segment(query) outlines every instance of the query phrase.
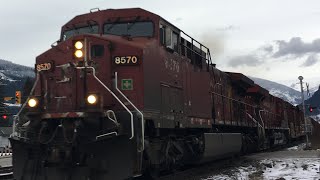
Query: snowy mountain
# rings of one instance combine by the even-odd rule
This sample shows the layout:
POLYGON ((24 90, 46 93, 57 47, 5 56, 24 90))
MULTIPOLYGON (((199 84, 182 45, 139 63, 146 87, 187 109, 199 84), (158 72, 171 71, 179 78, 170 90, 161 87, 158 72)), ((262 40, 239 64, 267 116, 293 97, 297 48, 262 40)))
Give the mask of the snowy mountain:
POLYGON ((314 117, 314 119, 316 119, 320 120, 320 89, 318 89, 312 96, 312 97, 305 101, 306 109, 307 109, 306 111, 306 115, 308 115, 314 117), (309 107, 313 107, 313 111, 311 112, 310 113, 309 107))
POLYGON ((2 80, 3 78, 10 81, 10 80, 14 80, 11 78, 17 78, 15 77, 21 78, 30 77, 34 77, 34 69, 31 67, 29 67, 13 63, 12 62, 0 59, 0 68, 1 76, 2 80))
POLYGON ((289 102, 294 105, 300 104, 301 102, 301 93, 298 91, 282 84, 277 83, 272 81, 267 80, 253 77, 250 77, 255 83, 268 90, 270 94, 271 94, 284 100, 289 102))
POLYGON ((9 96, 13 97, 15 93, 15 91, 20 90, 20 91, 23 89, 24 83, 28 77, 33 79, 35 76, 34 72, 34 68, 21 65, 13 63, 9 61, 0 59, 0 82, 4 90, 1 95, 1 96, 6 97, 4 96, 9 96))
MULTIPOLYGON (((310 95, 311 97, 315 91, 316 92, 318 89, 320 85, 320 77, 316 78, 307 78, 307 77, 303 79, 304 85, 304 89, 306 92, 306 83, 310 84, 309 85, 309 89, 310 95)), ((299 82, 298 77, 297 79, 291 80, 280 81, 278 82, 298 91, 301 91, 300 83, 299 82)))

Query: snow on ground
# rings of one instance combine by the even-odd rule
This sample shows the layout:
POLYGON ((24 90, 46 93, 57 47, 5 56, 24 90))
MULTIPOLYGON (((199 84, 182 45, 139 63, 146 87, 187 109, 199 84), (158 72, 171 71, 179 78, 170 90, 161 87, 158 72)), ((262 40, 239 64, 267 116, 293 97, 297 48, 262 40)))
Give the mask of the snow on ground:
POLYGON ((297 159, 285 159, 273 160, 267 159, 260 162, 265 168, 263 171, 263 178, 266 179, 275 180, 280 178, 284 179, 288 179, 307 180, 320 179, 320 158, 314 159, 316 158, 308 158, 304 159, 301 158, 297 159))
MULTIPOLYGON (((221 173, 222 174, 213 175, 203 179, 201 180, 245 180, 249 179, 254 178, 255 175, 257 171, 257 168, 251 165, 250 166, 244 167, 240 167, 231 169, 221 173)), ((259 171, 258 173, 260 173, 259 171)))
POLYGON ((266 159, 251 163, 254 165, 236 167, 222 172, 219 174, 213 175, 206 178, 200 179, 203 180, 263 180, 316 180, 320 179, 320 158, 291 158, 287 159, 266 159))
POLYGON ((312 118, 316 121, 320 123, 320 114, 319 114, 315 116, 309 116, 312 118))
POLYGON ((299 144, 299 145, 288 148, 286 149, 289 151, 296 151, 305 149, 306 145, 306 143, 301 143, 303 144, 299 144))
POLYGON ((259 153, 243 157, 243 160, 233 166, 219 170, 214 172, 213 171, 211 175, 203 176, 197 179, 206 180, 320 180, 320 150, 310 150, 304 151, 305 143, 304 143, 288 148, 282 151, 259 153))

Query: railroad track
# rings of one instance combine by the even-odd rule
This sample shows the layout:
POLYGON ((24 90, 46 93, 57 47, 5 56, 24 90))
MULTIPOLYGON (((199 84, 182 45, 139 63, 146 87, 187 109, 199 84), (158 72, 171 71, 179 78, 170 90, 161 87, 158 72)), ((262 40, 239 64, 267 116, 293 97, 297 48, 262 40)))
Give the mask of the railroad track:
POLYGON ((0 167, 0 179, 3 180, 13 180, 13 166, 8 166, 4 167, 0 167))

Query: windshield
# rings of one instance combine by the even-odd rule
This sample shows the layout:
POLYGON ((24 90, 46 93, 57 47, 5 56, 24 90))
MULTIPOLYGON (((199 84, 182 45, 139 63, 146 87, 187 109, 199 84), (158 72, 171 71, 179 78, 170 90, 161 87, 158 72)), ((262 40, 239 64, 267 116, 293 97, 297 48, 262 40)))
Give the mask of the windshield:
POLYGON ((94 25, 92 26, 87 26, 83 27, 70 30, 64 32, 63 35, 63 41, 67 40, 68 39, 73 36, 81 34, 98 34, 98 25, 94 25))
POLYGON ((120 35, 121 36, 123 35, 133 37, 152 37, 153 35, 153 23, 151 22, 133 22, 129 23, 109 23, 104 25, 104 34, 120 35))

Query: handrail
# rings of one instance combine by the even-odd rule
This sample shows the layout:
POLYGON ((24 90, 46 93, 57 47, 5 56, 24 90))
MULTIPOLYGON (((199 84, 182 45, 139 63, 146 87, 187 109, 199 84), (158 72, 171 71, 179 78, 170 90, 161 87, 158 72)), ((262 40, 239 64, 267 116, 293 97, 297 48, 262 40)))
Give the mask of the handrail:
POLYGON ((250 119, 254 122, 258 124, 258 126, 262 127, 260 128, 265 128, 253 117, 252 116, 252 115, 247 112, 246 113, 250 119))
POLYGON ((261 112, 265 112, 265 110, 259 110, 259 116, 261 120, 263 127, 264 129, 264 124, 263 119, 261 115, 261 112))
POLYGON ((134 136, 134 130, 133 115, 132 113, 122 102, 114 93, 114 92, 109 89, 96 75, 96 72, 94 67, 76 67, 76 69, 92 69, 92 74, 95 79, 112 95, 123 107, 130 115, 131 117, 131 137, 128 139, 132 139, 134 136))
MULTIPOLYGON (((191 52, 200 56, 206 60, 209 61, 209 58, 206 57, 201 54, 192 48, 189 47, 183 44, 181 44, 181 45, 191 51, 193 51, 191 52)), ((203 52, 204 52, 204 51, 203 50, 203 52)))
POLYGON ((107 110, 106 114, 109 120, 113 122, 117 127, 119 123, 118 122, 115 115, 114 111, 110 110, 107 110), (113 119, 109 116, 109 112, 110 113, 113 115, 114 119, 113 119))
POLYGON ((257 106, 249 104, 239 100, 237 100, 233 98, 228 97, 219 93, 213 92, 215 91, 212 91, 208 92, 219 96, 230 100, 236 102, 246 105, 251 107, 256 108, 257 106))
POLYGON ((116 71, 115 74, 115 87, 118 92, 124 97, 122 98, 126 98, 124 99, 131 104, 134 108, 141 116, 141 125, 142 131, 141 129, 142 133, 142 152, 144 149, 144 118, 143 114, 129 99, 123 94, 121 90, 119 90, 118 85, 118 75, 116 71))
POLYGON ((209 65, 211 63, 212 63, 211 55, 210 53, 210 49, 192 37, 183 31, 181 31, 182 34, 187 37, 192 41, 190 42, 186 39, 184 39, 193 45, 192 46, 191 48, 190 48, 186 46, 183 43, 182 45, 193 52, 194 53, 198 54, 199 55, 203 58, 207 60, 209 65), (206 52, 206 53, 208 57, 208 58, 203 56, 203 55, 198 53, 198 52, 194 51, 193 46, 194 46, 194 42, 196 42, 200 47, 201 48, 197 47, 201 50, 200 52, 201 54, 202 48, 203 46, 204 50, 203 52, 207 51, 206 52))
POLYGON ((19 120, 19 117, 22 111, 25 107, 27 103, 30 98, 30 95, 33 94, 34 91, 37 84, 39 80, 40 73, 38 72, 37 71, 36 80, 32 88, 28 97, 18 112, 14 117, 13 120, 13 127, 12 125, 13 130, 11 135, 14 136, 15 132, 16 125, 16 121, 19 120))
POLYGON ((117 137, 118 133, 114 131, 109 133, 103 134, 96 136, 96 140, 98 140, 100 138, 114 134, 115 134, 117 137))

